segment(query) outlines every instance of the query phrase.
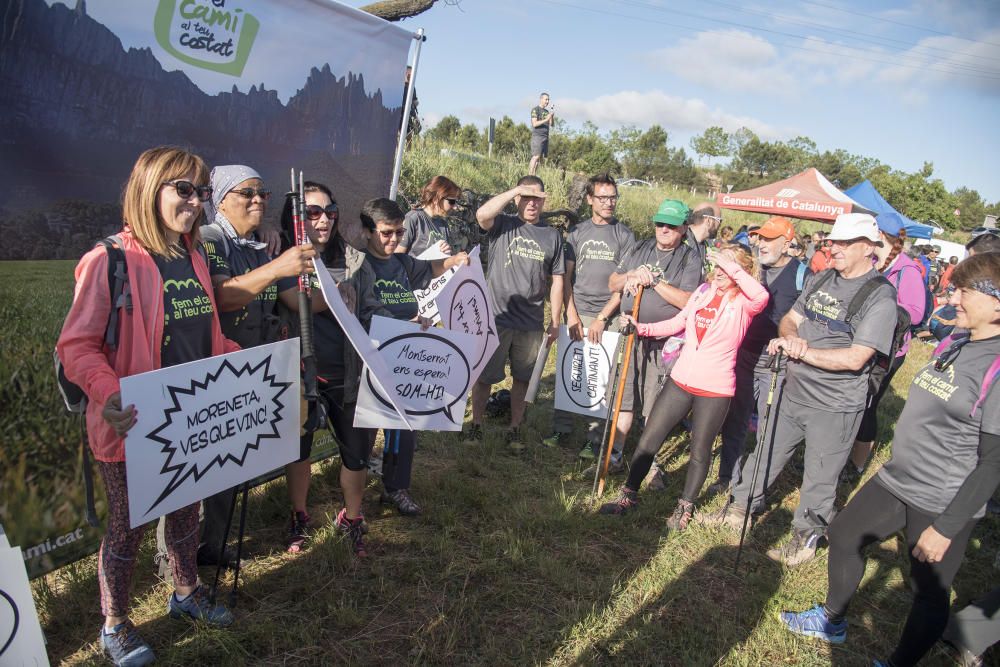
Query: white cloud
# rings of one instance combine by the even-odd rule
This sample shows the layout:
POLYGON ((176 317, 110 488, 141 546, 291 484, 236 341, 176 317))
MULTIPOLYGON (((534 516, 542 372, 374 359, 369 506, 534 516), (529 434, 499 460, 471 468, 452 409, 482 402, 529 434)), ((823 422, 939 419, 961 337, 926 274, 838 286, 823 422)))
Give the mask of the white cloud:
POLYGON ((603 128, 631 125, 643 127, 659 124, 669 131, 677 130, 699 132, 711 126, 720 126, 730 132, 745 126, 764 138, 776 138, 790 135, 790 130, 778 128, 755 118, 730 113, 717 108, 713 109, 702 100, 695 98, 683 98, 670 95, 658 90, 644 92, 634 91, 623 91, 586 100, 567 98, 560 99, 558 111, 564 118, 581 122, 588 120, 603 128))

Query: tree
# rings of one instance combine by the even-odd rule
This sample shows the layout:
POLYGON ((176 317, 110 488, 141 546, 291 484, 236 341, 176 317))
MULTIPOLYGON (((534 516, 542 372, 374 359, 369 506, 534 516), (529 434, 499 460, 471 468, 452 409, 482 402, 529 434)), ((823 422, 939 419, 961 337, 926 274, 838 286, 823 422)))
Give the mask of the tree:
POLYGON ((437 125, 428 131, 429 138, 444 142, 452 142, 462 128, 460 120, 455 115, 448 115, 441 119, 437 125))
POLYGON ((963 186, 957 189, 953 194, 955 206, 960 210, 960 214, 959 218, 961 229, 968 231, 978 226, 982 225, 986 212, 986 204, 977 191, 963 186))
POLYGON ((730 135, 718 126, 713 126, 706 129, 703 134, 692 137, 690 144, 691 148, 700 156, 714 157, 716 158, 730 155, 730 135))
POLYGON ((391 22, 398 21, 418 15, 429 10, 438 0, 382 0, 362 7, 361 10, 391 22))

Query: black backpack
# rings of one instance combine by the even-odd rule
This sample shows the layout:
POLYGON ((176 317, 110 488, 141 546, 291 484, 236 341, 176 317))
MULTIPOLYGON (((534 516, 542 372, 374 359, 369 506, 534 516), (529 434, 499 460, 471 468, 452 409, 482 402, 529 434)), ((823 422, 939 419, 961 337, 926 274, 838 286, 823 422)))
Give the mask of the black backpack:
MULTIPOLYGON (((873 396, 878 392, 885 380, 895 356, 904 343, 906 334, 910 331, 911 321, 909 313, 897 303, 896 308, 897 314, 890 351, 887 355, 876 350, 873 361, 869 363, 868 396, 873 396)), ((853 321, 867 301, 880 286, 886 285, 896 291, 891 282, 881 274, 868 280, 856 293, 849 304, 844 322, 849 326, 853 338, 853 321)), ((812 286, 809 296, 818 291, 821 286, 831 278, 835 270, 829 269, 820 274, 812 286)), ((808 297, 802 301, 807 302, 808 297)))

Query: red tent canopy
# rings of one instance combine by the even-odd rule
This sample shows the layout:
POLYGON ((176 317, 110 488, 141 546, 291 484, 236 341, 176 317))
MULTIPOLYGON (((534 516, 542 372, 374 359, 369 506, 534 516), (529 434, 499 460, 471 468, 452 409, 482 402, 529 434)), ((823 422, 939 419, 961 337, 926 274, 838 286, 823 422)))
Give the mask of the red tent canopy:
POLYGON ((720 207, 724 208, 797 218, 831 222, 841 213, 872 213, 839 190, 815 168, 810 168, 786 179, 745 191, 718 194, 716 199, 720 207))

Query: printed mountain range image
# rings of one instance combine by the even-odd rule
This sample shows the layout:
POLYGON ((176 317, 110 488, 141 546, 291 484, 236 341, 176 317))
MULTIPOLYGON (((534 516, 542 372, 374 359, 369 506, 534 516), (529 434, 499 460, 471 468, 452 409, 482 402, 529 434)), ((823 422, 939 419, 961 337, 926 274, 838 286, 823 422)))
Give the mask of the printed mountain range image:
MULTIPOLYGON (((35 0, 0 0, 0 229, 6 242, 0 245, 0 259, 78 258, 97 239, 121 228, 119 196, 137 155, 151 146, 169 144, 190 148, 210 165, 244 163, 258 170, 273 193, 267 217, 276 221, 292 167, 303 170, 306 178, 331 185, 342 211, 342 219, 354 221, 364 199, 387 195, 401 108, 384 106, 382 90, 367 91, 363 74, 334 72, 328 63, 313 67, 299 89, 283 104, 277 92, 255 84, 247 90, 207 94, 181 71, 167 71, 149 48, 126 48, 113 32, 87 14, 85 0, 77 0, 75 7, 35 0)), ((401 89, 405 63, 401 62, 399 84, 401 89)))

